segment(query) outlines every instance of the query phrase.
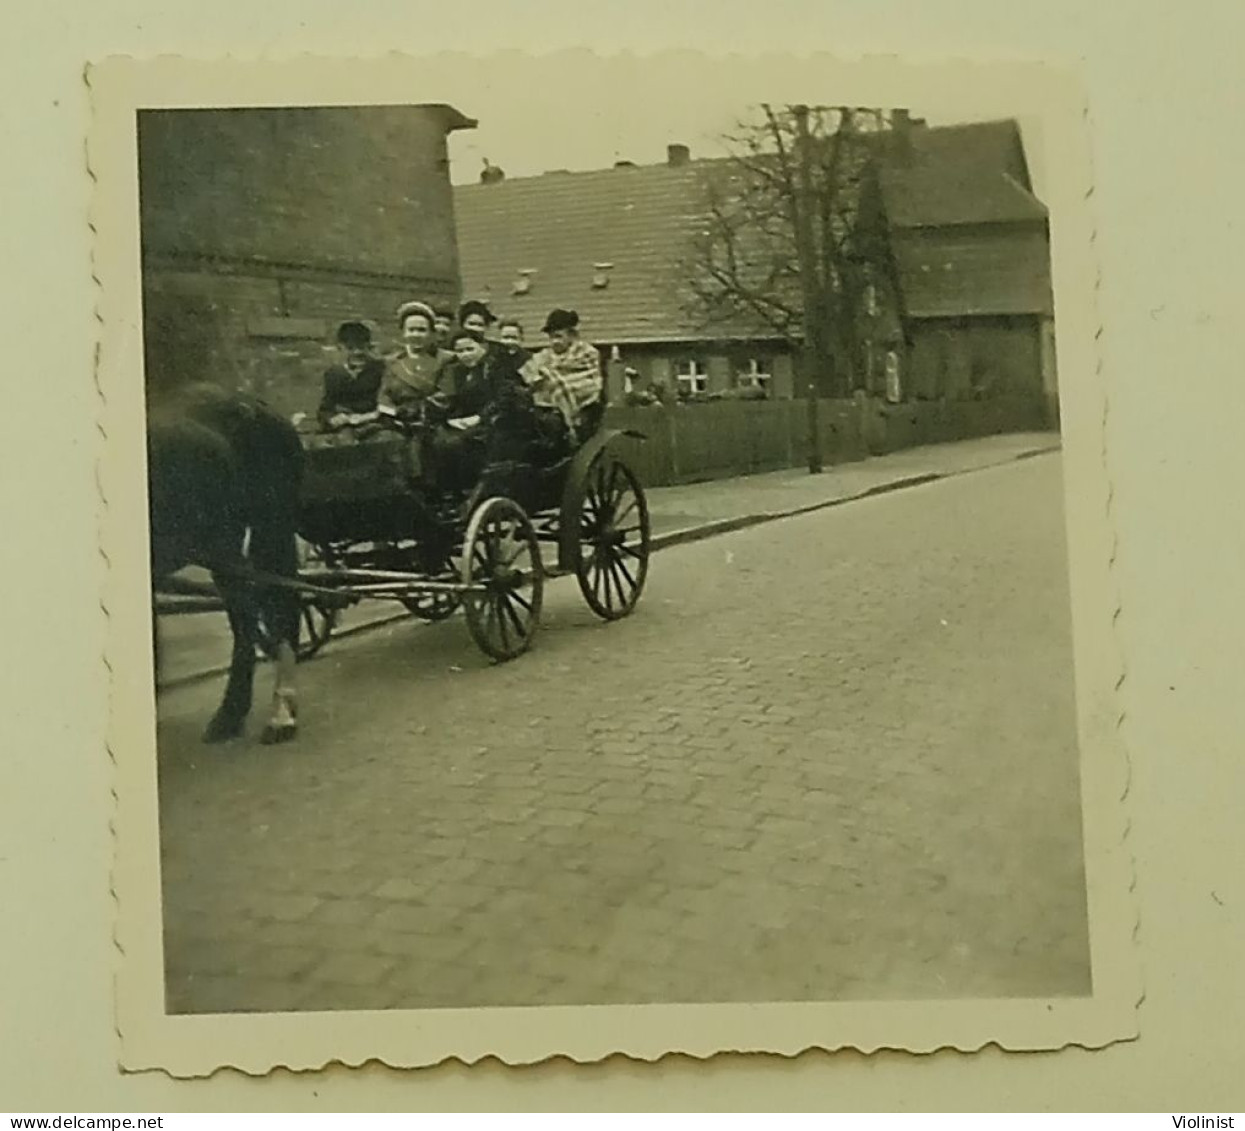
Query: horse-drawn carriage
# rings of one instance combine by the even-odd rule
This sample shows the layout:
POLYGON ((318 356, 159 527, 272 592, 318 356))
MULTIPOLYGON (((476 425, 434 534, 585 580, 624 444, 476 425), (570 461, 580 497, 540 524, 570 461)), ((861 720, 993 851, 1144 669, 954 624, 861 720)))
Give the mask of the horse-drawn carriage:
POLYGON ((475 643, 493 660, 510 660, 528 649, 539 624, 544 583, 549 577, 574 573, 589 608, 605 620, 619 619, 633 611, 645 584, 650 546, 650 524, 645 496, 638 478, 619 453, 623 437, 638 434, 603 430, 598 416, 591 434, 574 452, 549 461, 513 462, 489 468, 490 491, 467 514, 462 497, 438 483, 426 424, 389 420, 358 431, 302 433, 306 461, 299 532, 307 553, 299 576, 303 605, 299 654, 304 659, 327 643, 344 605, 366 599, 393 601, 425 621, 441 621, 461 609, 475 643), (554 549, 553 562, 546 562, 541 546, 554 549))
MULTIPOLYGON (((342 610, 365 599, 389 600, 428 621, 449 617, 461 608, 476 644, 495 661, 512 659, 530 648, 539 624, 545 580, 573 573, 590 608, 606 621, 632 612, 646 584, 651 527, 643 488, 620 453, 627 432, 601 430, 601 407, 575 451, 552 451, 537 434, 526 459, 485 467, 483 478, 463 490, 474 473, 445 475, 457 465, 443 430, 455 422, 373 421, 368 428, 341 433, 304 433, 256 399, 196 385, 148 415, 148 467, 154 611, 159 615, 227 610, 234 642, 225 694, 204 735, 211 743, 239 736, 250 711, 257 646, 276 660, 272 705, 261 742, 287 741, 297 729, 293 667, 326 643, 342 610), (179 575, 190 565, 211 572, 212 583, 179 575), (556 551, 551 565, 543 559, 542 545, 556 551), (297 535, 308 550, 298 561, 297 535)), ((474 455, 517 450, 484 442, 474 455)), ((153 648, 158 652, 159 624, 153 624, 153 648)))

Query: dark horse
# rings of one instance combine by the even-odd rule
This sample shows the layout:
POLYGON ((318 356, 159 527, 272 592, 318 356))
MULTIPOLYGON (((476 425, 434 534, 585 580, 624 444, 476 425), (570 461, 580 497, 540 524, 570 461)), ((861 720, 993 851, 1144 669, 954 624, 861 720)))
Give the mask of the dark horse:
POLYGON ((291 739, 296 731, 294 670, 300 607, 298 594, 291 589, 257 586, 246 578, 251 570, 294 579, 298 566, 296 532, 303 463, 302 448, 294 426, 253 396, 225 392, 213 385, 192 385, 162 397, 153 397, 149 406, 147 431, 152 584, 192 564, 211 570, 225 605, 233 635, 232 659, 224 698, 206 730, 204 741, 220 742, 240 735, 252 705, 256 650, 263 624, 274 647, 276 678, 271 711, 260 741, 271 743, 291 739))

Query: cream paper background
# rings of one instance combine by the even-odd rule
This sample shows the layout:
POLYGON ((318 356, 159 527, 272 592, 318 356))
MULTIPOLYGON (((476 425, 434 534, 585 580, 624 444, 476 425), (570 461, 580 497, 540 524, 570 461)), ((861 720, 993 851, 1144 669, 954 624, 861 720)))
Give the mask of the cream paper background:
POLYGON ((21 1109, 152 1110, 507 1107, 1130 1108, 1211 1110, 1240 1105, 1241 926, 1240 735, 1241 524, 1234 510, 1235 424, 1242 403, 1234 335, 1241 231, 1233 226, 1241 159, 1235 62, 1242 20, 1228 5, 1185 5, 1179 24, 1155 6, 1099 13, 1053 2, 1018 13, 984 4, 716 5, 709 21, 687 6, 525 4, 522 11, 479 4, 467 11, 361 2, 346 22, 309 2, 296 18, 231 2, 181 15, 117 2, 106 10, 18 9, 8 18, 4 100, 4 309, 12 374, 5 386, 2 575, 10 587, 4 647, 4 818, 0 833, 0 878, 6 915, 0 1103, 21 1109), (110 994, 109 765, 102 752, 105 700, 93 468, 100 449, 90 372, 93 335, 82 142, 87 118, 80 64, 113 52, 222 54, 375 53, 381 43, 415 49, 452 45, 486 51, 498 42, 543 50, 562 45, 650 49, 679 43, 717 51, 821 47, 944 55, 1084 55, 1093 114, 1102 350, 1111 402, 1106 428, 1117 530, 1118 637, 1124 643, 1123 730, 1132 754, 1130 849, 1137 857, 1146 981, 1140 1040, 1101 1051, 1015 1056, 809 1054, 795 1061, 730 1055, 702 1065, 677 1056, 652 1067, 616 1059, 590 1068, 558 1062, 527 1070, 451 1065, 413 1075, 369 1067, 255 1082, 228 1071, 195 1083, 117 1074, 110 994))

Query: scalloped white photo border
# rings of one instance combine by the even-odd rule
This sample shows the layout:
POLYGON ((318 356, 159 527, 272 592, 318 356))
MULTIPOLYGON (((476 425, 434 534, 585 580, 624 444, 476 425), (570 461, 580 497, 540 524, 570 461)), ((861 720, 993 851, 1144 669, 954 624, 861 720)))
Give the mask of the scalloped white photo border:
MULTIPOLYGON (((108 747, 114 770, 116 1020, 121 1068, 199 1078, 226 1066, 253 1075, 379 1060, 393 1067, 422 1067, 453 1058, 469 1063, 490 1057, 521 1065, 560 1056, 587 1063, 618 1054, 649 1061, 674 1052, 702 1058, 729 1051, 796 1055, 810 1049, 976 1050, 993 1043, 1006 1050, 1093 1049, 1137 1037, 1142 985, 1133 861, 1127 843, 1128 758, 1119 733, 1123 661, 1113 629, 1119 605, 1112 574, 1116 547, 1106 446, 1107 388, 1100 362, 1089 118, 1083 90, 1074 68, 1023 60, 907 62, 887 57, 849 59, 820 55, 715 56, 687 50, 648 56, 594 54, 586 50, 541 57, 512 52, 482 58, 454 55, 268 61, 112 58, 87 69, 94 118, 86 158, 92 179, 93 274, 97 283, 99 424, 106 439, 99 474, 110 700, 108 747), (1066 520, 1071 590, 1093 994, 1088 998, 508 1008, 416 1011, 168 1016, 164 1007, 154 699, 150 631, 135 111, 159 107, 391 104, 446 101, 443 79, 466 65, 521 90, 524 70, 536 64, 573 88, 576 81, 610 82, 611 67, 633 77, 647 68, 677 67, 703 98, 706 84, 716 84, 733 105, 766 99, 909 106, 948 117, 1027 116, 1039 121, 1046 179, 1042 195, 1050 211, 1066 520)), ((628 82, 633 104, 646 98, 645 83, 628 82)))

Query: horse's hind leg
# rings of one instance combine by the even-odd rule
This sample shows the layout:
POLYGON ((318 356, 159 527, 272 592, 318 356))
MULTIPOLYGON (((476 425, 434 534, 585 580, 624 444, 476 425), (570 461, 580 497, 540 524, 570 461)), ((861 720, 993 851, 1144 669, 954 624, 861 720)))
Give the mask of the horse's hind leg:
POLYGON ((274 664, 276 675, 269 718, 259 740, 265 744, 281 743, 293 739, 297 731, 297 708, 294 672, 297 661, 294 647, 287 639, 282 639, 277 643, 274 664))
POLYGON ((217 582, 225 602, 233 638, 233 648, 227 686, 224 696, 204 735, 204 742, 215 743, 239 737, 252 706, 258 622, 253 594, 245 583, 217 576, 217 582))
MULTIPOLYGON (((262 744, 276 744, 294 739, 297 731, 296 678, 296 654, 302 602, 295 591, 279 588, 269 588, 260 595, 263 619, 275 644, 273 659, 275 678, 269 716, 261 736, 262 744)), ((253 531, 251 547, 252 559, 258 568, 283 577, 294 578, 298 569, 297 545, 293 530, 281 524, 274 529, 264 528, 253 531)))

